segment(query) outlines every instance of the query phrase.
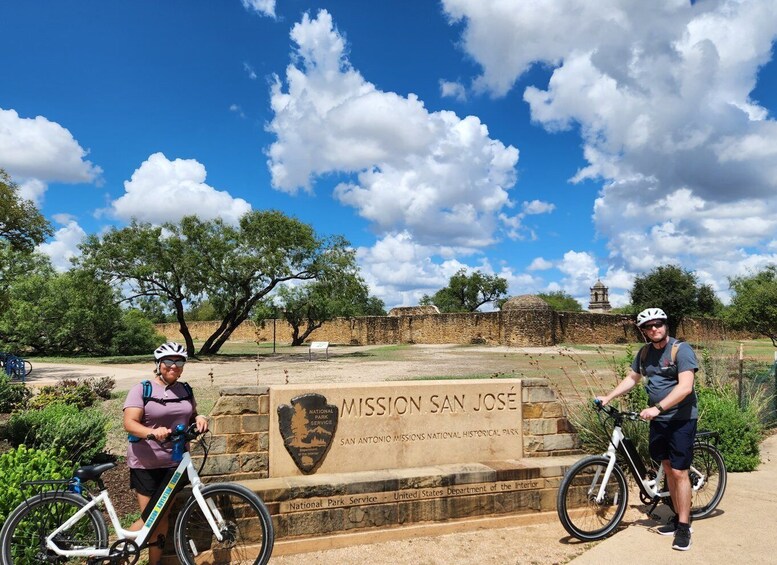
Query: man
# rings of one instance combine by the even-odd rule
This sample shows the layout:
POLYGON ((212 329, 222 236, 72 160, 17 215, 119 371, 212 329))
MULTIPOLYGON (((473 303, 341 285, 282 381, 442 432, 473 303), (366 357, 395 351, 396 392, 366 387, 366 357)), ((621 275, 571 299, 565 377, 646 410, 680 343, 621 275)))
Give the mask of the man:
POLYGON ((667 315, 660 308, 649 308, 639 313, 636 323, 649 343, 635 356, 629 375, 607 395, 597 398, 605 405, 615 398, 627 392, 640 382, 643 376, 647 377, 646 385, 650 406, 640 413, 641 418, 650 422, 650 436, 649 445, 651 457, 662 464, 667 478, 672 499, 677 514, 670 523, 657 529, 661 535, 674 535, 673 549, 684 551, 691 548, 691 530, 690 525, 691 487, 688 471, 691 465, 693 444, 698 416, 697 401, 693 384, 698 365, 694 352, 689 345, 668 336, 667 315), (673 360, 672 345, 678 343, 673 360))

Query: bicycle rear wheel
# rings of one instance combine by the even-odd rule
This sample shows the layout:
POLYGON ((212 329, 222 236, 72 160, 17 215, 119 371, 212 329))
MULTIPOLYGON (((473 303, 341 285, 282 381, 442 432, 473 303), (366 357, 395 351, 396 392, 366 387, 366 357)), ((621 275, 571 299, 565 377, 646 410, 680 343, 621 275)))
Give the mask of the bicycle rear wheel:
MULTIPOLYGON (((28 499, 10 513, 0 533, 0 560, 3 565, 39 565, 43 563, 68 563, 66 559, 62 558, 46 547, 45 538, 59 526, 88 503, 85 499, 72 493, 51 491, 42 493, 28 499)), ((104 518, 96 508, 92 508, 70 528, 57 535, 55 542, 62 549, 72 550, 90 548, 106 548, 108 543, 108 533, 104 518)), ((73 559, 71 563, 78 563, 84 559, 73 559)))
POLYGON ((590 456, 579 461, 570 468, 562 480, 557 497, 557 511, 562 524, 570 535, 584 541, 599 540, 611 534, 618 526, 622 520, 627 507, 628 491, 626 480, 621 469, 616 465, 613 469, 604 487, 604 496, 600 503, 595 500, 602 488, 605 472, 609 462, 608 458, 601 456, 590 456))
POLYGON ((187 501, 176 522, 174 536, 175 546, 179 559, 188 565, 202 564, 215 565, 220 564, 263 565, 267 563, 271 555, 274 542, 274 532, 271 517, 265 505, 255 493, 240 485, 229 483, 219 483, 206 486, 201 491, 210 509, 220 514, 222 521, 218 524, 223 540, 219 543, 194 496, 187 501))

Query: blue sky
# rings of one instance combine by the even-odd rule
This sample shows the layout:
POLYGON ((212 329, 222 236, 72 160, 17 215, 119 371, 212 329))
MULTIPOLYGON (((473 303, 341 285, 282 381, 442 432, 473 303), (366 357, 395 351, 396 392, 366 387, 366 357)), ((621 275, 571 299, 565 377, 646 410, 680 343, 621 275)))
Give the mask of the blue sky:
POLYGON ((388 306, 416 304, 421 295, 438 290, 461 267, 505 276, 512 295, 563 289, 587 307, 589 287, 600 277, 609 287, 613 305, 625 304, 635 276, 671 262, 692 270, 727 300, 729 278, 777 262, 777 124, 775 120, 777 72, 771 57, 777 30, 777 13, 771 0, 659 0, 563 0, 323 1, 291 0, 29 1, 0 3, 0 163, 56 227, 56 235, 40 247, 63 270, 83 237, 137 219, 158 223, 192 213, 233 222, 249 209, 279 209, 313 225, 320 234, 344 234, 356 249, 364 278, 388 306))

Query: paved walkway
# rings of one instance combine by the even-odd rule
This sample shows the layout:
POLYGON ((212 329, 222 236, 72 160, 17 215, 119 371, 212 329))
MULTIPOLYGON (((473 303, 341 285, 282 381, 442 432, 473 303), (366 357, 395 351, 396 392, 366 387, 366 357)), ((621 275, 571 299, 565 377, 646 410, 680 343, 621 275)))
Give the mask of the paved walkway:
POLYGON ((672 550, 672 536, 661 536, 650 529, 658 524, 654 521, 641 521, 633 524, 597 545, 572 561, 574 565, 617 563, 623 562, 632 565, 672 562, 686 564, 776 564, 777 558, 777 435, 773 435, 762 444, 762 464, 756 471, 749 473, 730 473, 725 494, 716 512, 708 518, 693 522, 692 548, 686 552, 672 550))

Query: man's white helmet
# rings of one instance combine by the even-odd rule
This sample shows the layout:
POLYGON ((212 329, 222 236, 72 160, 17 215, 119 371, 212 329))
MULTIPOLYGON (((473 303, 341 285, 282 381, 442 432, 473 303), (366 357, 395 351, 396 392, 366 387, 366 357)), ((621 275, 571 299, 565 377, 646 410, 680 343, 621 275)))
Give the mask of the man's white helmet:
POLYGON ((637 316, 637 326, 642 327, 646 323, 650 321, 659 319, 663 320, 667 320, 667 316, 663 310, 659 308, 648 308, 640 312, 637 316))
POLYGON ((161 360, 162 358, 176 356, 188 359, 187 350, 181 345, 175 342, 167 342, 158 347, 154 352, 154 356, 157 361, 161 360))

